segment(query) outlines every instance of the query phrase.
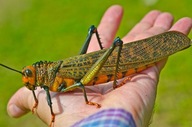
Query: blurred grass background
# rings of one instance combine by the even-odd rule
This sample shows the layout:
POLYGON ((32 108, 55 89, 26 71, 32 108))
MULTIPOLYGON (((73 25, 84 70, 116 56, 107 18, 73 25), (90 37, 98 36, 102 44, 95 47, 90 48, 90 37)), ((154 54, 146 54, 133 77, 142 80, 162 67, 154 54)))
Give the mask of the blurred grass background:
MULTIPOLYGON (((182 17, 189 16, 187 17, 192 17, 192 7, 191 9, 192 1, 190 0, 152 0, 112 0, 103 2, 103 1, 94 0, 90 1, 70 0, 58 0, 54 1, 40 0, 0 0, 0 62, 18 69, 22 69, 23 66, 28 65, 40 60, 49 60, 54 61, 78 54, 79 51, 86 36, 88 27, 93 24, 97 26, 98 25, 102 15, 108 7, 114 4, 118 4, 124 7, 124 17, 119 31, 117 35, 122 37, 148 12, 153 9, 157 9, 163 11, 167 11, 173 14, 175 18, 175 21, 182 17)), ((191 65, 192 60, 191 57, 192 53, 191 48, 187 50, 176 54, 170 57, 168 62, 161 75, 154 115, 151 127, 187 127, 192 126, 192 109, 191 74, 192 70, 191 65)), ((21 76, 4 68, 0 68, 0 126, 7 127, 13 127, 17 126, 26 127, 47 127, 38 118, 30 113, 23 117, 18 119, 11 118, 7 115, 6 108, 9 99, 19 88, 23 86, 21 80, 21 76)), ((190 38, 192 38, 192 34, 190 33, 190 38)))

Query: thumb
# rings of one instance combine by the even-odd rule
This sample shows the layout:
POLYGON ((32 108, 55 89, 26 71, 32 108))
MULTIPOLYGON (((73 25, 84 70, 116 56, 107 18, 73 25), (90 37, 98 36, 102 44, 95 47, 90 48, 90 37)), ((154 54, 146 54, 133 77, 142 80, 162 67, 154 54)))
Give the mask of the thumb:
POLYGON ((29 90, 24 87, 23 87, 17 91, 11 98, 8 103, 7 107, 7 111, 9 115, 9 116, 14 117, 16 118, 24 115, 30 111, 32 107, 31 106, 33 105, 29 103, 34 102, 33 100, 32 102, 33 97, 32 99, 32 94, 30 90, 29 90))
MULTIPOLYGON (((32 91, 28 90, 28 89, 24 87, 20 89, 11 97, 11 98, 8 103, 7 107, 7 111, 9 115, 10 116, 16 118, 20 117, 28 113, 33 108, 35 103, 33 93, 32 95, 32 91)), ((47 106, 46 97, 46 93, 41 88, 37 88, 35 91, 36 97, 39 99, 37 100, 41 100, 41 103, 38 103, 38 106, 39 107, 35 108, 34 114, 36 114, 41 120, 47 124, 51 123, 50 122, 51 114, 49 111, 49 106, 47 106)))

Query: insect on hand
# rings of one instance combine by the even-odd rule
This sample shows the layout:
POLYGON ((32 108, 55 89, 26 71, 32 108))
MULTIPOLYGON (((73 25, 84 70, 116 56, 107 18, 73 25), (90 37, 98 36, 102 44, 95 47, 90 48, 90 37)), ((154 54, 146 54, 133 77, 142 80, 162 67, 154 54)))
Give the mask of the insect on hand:
POLYGON ((64 59, 59 61, 51 62, 43 61, 37 62, 30 66, 26 66, 22 71, 18 71, 3 64, 0 65, 4 67, 22 74, 22 79, 24 84, 28 89, 32 91, 34 97, 35 103, 33 107, 32 112, 38 105, 38 100, 35 94, 36 87, 42 87, 46 92, 48 105, 49 105, 51 114, 52 116, 50 126, 54 124, 55 119, 55 115, 52 108, 52 104, 51 97, 49 91, 58 92, 65 92, 70 91, 76 88, 80 88, 83 91, 86 104, 90 105, 94 105, 99 108, 101 105, 97 103, 89 101, 86 94, 85 86, 91 85, 95 85, 106 82, 113 81, 113 88, 118 88, 116 80, 144 70, 149 67, 153 66, 157 62, 181 50, 188 48, 192 43, 190 39, 185 35, 179 32, 175 31, 171 31, 167 32, 144 39, 124 44, 123 44, 122 40, 118 37, 115 39, 110 48, 106 49, 103 49, 96 27, 92 26, 89 29, 87 37, 79 55, 64 59), (94 33, 95 33, 100 47, 102 50, 97 51, 86 54, 91 38, 94 33))

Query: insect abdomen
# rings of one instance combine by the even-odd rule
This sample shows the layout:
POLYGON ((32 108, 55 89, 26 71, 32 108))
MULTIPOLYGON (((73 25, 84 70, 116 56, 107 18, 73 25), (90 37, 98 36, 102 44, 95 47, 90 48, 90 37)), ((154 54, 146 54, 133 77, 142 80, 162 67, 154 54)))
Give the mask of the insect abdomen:
MULTIPOLYGON (((155 63, 151 63, 153 64, 146 65, 138 68, 134 68, 130 69, 127 71, 119 72, 117 76, 117 79, 119 79, 129 76, 133 74, 138 73, 150 67, 155 65, 155 63)), ((88 86, 93 85, 97 85, 102 83, 106 83, 112 81, 114 81, 114 74, 109 74, 111 75, 99 75, 94 78, 91 82, 87 84, 88 86)))

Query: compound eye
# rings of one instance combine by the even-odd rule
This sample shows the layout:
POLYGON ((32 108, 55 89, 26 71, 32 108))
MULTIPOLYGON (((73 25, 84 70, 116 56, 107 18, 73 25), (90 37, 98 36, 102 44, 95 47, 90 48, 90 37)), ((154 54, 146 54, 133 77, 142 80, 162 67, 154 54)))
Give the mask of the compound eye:
POLYGON ((30 69, 26 69, 25 71, 25 75, 28 77, 32 77, 32 71, 30 69))

